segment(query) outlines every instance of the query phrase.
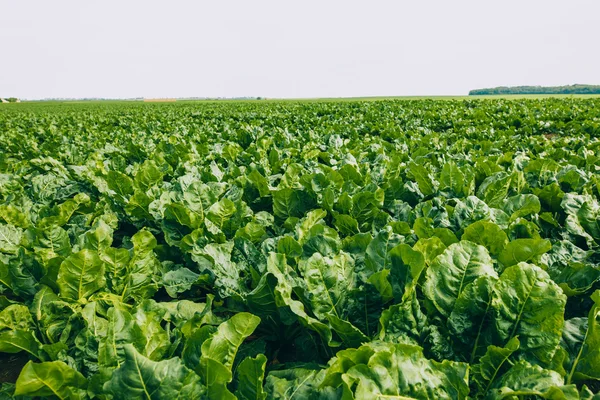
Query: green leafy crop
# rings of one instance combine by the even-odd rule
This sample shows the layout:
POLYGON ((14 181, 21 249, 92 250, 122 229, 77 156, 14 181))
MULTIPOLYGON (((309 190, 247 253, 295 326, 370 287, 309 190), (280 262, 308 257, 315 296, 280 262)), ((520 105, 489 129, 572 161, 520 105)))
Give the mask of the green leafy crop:
POLYGON ((367 399, 595 399, 600 386, 600 101, 593 99, 329 102, 262 102, 27 104, 0 110, 0 399, 367 399))

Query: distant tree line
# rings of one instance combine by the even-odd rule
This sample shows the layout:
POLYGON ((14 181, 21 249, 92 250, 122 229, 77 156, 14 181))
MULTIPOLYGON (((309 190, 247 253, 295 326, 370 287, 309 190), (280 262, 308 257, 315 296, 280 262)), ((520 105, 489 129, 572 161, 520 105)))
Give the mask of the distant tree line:
POLYGON ((576 85, 546 87, 544 86, 530 86, 502 87, 488 88, 472 90, 469 93, 470 96, 477 95, 512 95, 535 94, 600 94, 600 85, 589 85, 575 84, 576 85))

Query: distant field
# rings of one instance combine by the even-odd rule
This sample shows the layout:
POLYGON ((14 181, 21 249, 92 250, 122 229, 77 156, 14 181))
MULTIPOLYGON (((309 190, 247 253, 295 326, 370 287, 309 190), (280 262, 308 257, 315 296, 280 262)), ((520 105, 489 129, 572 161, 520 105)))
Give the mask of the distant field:
POLYGON ((73 104, 86 103, 84 104, 105 103, 171 103, 175 102, 180 103, 209 103, 216 102, 220 103, 235 102, 249 103, 280 102, 331 102, 366 101, 401 100, 477 100, 504 99, 514 100, 527 99, 546 99, 550 98, 565 99, 589 99, 600 98, 600 94, 593 94, 589 95, 585 94, 578 95, 560 94, 557 95, 549 94, 543 95, 480 95, 476 96, 460 95, 453 96, 449 95, 431 96, 383 96, 361 97, 341 97, 337 98, 333 97, 317 98, 268 98, 259 100, 237 99, 222 99, 218 100, 214 99, 190 100, 158 99, 134 100, 61 100, 39 101, 29 101, 25 100, 20 103, 1 104, 0 107, 7 106, 17 106, 25 104, 37 103, 50 104, 60 104, 64 103, 73 104))

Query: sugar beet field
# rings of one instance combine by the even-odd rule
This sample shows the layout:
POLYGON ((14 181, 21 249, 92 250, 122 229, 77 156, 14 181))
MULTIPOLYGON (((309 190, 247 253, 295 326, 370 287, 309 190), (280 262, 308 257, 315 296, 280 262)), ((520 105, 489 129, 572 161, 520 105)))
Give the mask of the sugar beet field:
POLYGON ((600 384, 600 99, 542 99, 204 102, 174 103, 25 103, 0 106, 0 399, 424 399, 599 399, 600 384))

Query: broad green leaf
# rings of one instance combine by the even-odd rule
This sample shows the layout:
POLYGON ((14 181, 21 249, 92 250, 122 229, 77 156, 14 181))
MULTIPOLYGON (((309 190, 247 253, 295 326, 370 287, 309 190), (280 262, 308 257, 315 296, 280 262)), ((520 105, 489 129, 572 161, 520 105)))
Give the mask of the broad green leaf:
POLYGON ((366 335, 350 322, 346 320, 342 319, 338 316, 331 313, 327 315, 327 319, 331 327, 337 334, 341 338, 341 342, 348 347, 354 347, 359 346, 364 343, 370 340, 366 335))
POLYGON ((493 294, 493 290, 498 278, 490 276, 481 276, 466 286, 457 298, 447 323, 449 330, 453 337, 457 353, 461 354, 463 358, 471 363, 475 360, 477 356, 482 354, 489 345, 493 343, 493 335, 490 328, 493 318, 494 310, 492 306, 493 294))
POLYGON ((52 302, 61 300, 48 286, 41 285, 39 291, 37 292, 29 309, 32 316, 38 322, 42 321, 45 312, 45 308, 52 302))
POLYGON ((169 271, 163 275, 163 284, 165 289, 169 295, 173 298, 177 298, 178 294, 186 291, 191 289, 193 285, 198 279, 200 275, 193 272, 187 268, 184 267, 176 270, 169 271))
POLYGON ((15 396, 39 396, 44 397, 51 396, 55 396, 60 399, 74 399, 85 398, 85 390, 87 383, 86 378, 80 373, 61 361, 57 361, 40 363, 34 363, 30 360, 22 369, 16 383, 15 396))
POLYGON ((581 380, 592 379, 600 380, 600 324, 599 320, 600 310, 600 291, 597 291, 591 296, 595 303, 592 307, 587 318, 574 318, 566 321, 562 335, 562 347, 567 350, 569 356, 567 365, 568 365, 566 380, 567 384, 573 383, 581 380))
POLYGON ((549 240, 535 239, 515 239, 507 244, 498 256, 498 259, 506 268, 517 264, 521 262, 528 262, 533 260, 537 257, 549 251, 552 247, 552 246, 549 240))
POLYGON ((378 291, 384 303, 386 303, 393 299, 393 290, 392 286, 389 281, 388 277, 390 274, 391 270, 387 269, 372 274, 367 281, 374 286, 378 291))
POLYGON ((9 266, 0 260, 0 286, 0 291, 4 290, 4 287, 9 288, 13 287, 12 286, 12 281, 9 266))
POLYGON ((484 247, 468 241, 462 241, 448 247, 444 252, 434 259, 429 267, 425 272, 425 280, 423 286, 423 292, 433 303, 439 312, 445 317, 449 317, 454 307, 456 300, 467 285, 480 276, 498 277, 487 251, 484 247))
MULTIPOLYGON (((115 193, 125 199, 132 195, 134 191, 133 184, 133 180, 128 176, 118 171, 109 171, 107 177, 107 182, 109 189, 113 190, 115 193)), ((141 181, 141 175, 140 178, 141 181)))
POLYGON ((235 398, 228 390, 226 386, 232 379, 232 371, 233 363, 239 347, 246 338, 252 334, 260 322, 260 318, 248 313, 238 313, 225 322, 220 325, 217 330, 206 340, 202 344, 200 362, 195 370, 199 373, 208 389, 208 394, 211 399, 228 398, 235 398))
POLYGON ((501 206, 503 201, 506 197, 511 183, 511 175, 502 171, 503 172, 498 172, 488 177, 482 182, 477 191, 477 196, 491 207, 497 207, 501 206))
POLYGON ((486 247, 490 254, 497 257, 508 243, 508 238, 506 234, 499 226, 492 222, 480 220, 466 227, 461 239, 470 241, 486 247))
POLYGON ((3 252, 9 254, 16 254, 19 247, 20 242, 23 235, 23 229, 10 225, 0 224, 0 253, 3 252))
POLYGON ((472 367, 473 373, 472 379, 477 388, 477 393, 483 397, 494 384, 494 382, 502 377, 512 364, 510 358, 514 352, 518 350, 520 343, 515 336, 507 343, 505 347, 489 346, 484 356, 472 367))
POLYGON ((293 237, 289 236, 284 236, 278 241, 277 248, 277 252, 285 255, 290 258, 299 257, 302 255, 302 247, 293 237))
POLYGON ((579 398, 576 387, 563 386, 563 379, 557 372, 544 369, 536 365, 532 365, 524 361, 519 361, 506 373, 492 385, 486 398, 491 399, 496 399, 513 398, 516 396, 525 396, 533 398, 552 399, 575 399, 579 398))
POLYGON ((468 368, 466 364, 444 361, 440 363, 426 359, 419 347, 402 344, 384 344, 369 358, 367 363, 362 363, 352 366, 342 376, 344 383, 344 392, 348 394, 353 393, 354 399, 383 398, 426 398, 449 399, 466 399, 469 393, 468 384, 468 368))
POLYGON ((53 214, 48 216, 37 222, 37 228, 42 229, 46 229, 52 226, 63 226, 68 223, 75 213, 82 207, 90 203, 90 197, 84 193, 79 193, 72 198, 57 206, 53 209, 53 214))
POLYGON ((183 365, 179 358, 174 358, 157 362, 152 361, 142 355, 131 345, 125 345, 125 361, 112 375, 109 381, 104 384, 104 390, 117 398, 148 399, 179 399, 181 393, 192 396, 191 398, 202 398, 206 392, 206 388, 200 383, 200 377, 183 365))
POLYGON ((594 239, 596 243, 600 243, 600 207, 597 202, 587 201, 581 207, 577 212, 577 217, 580 224, 587 233, 594 239))
POLYGON ((381 329, 379 333, 379 339, 387 342, 396 343, 414 344, 417 345, 421 342, 421 337, 427 326, 427 317, 422 311, 418 300, 414 291, 412 291, 409 296, 405 296, 399 304, 392 305, 381 313, 380 321, 381 329))
POLYGON ((239 347, 242 343, 256 328, 260 322, 261 319, 249 313, 238 313, 225 322, 221 324, 211 338, 206 341, 202 344, 202 358, 207 359, 209 358, 219 362, 229 370, 231 370, 235 356, 239 347))
POLYGON ((354 266, 352 258, 346 253, 341 253, 333 258, 324 257, 316 253, 308 259, 299 262, 298 269, 302 274, 305 281, 308 293, 308 299, 311 305, 311 309, 315 316, 320 319, 325 319, 327 314, 331 313, 339 318, 343 318, 345 304, 348 300, 349 293, 353 288, 356 279, 354 271, 354 266))
POLYGON ((143 350, 146 343, 146 339, 142 330, 137 324, 130 312, 124 309, 122 305, 118 305, 109 309, 107 313, 108 327, 107 332, 105 337, 99 338, 98 349, 98 363, 103 366, 120 366, 126 356, 125 349, 128 345, 135 345, 138 350, 143 350))
POLYGON ((41 344, 35 337, 31 331, 21 330, 7 330, 0 332, 0 353, 17 353, 24 351, 37 358, 40 358, 39 353, 41 344))
POLYGON ((0 331, 7 330, 30 330, 34 329, 34 323, 30 311, 25 305, 19 304, 12 304, 0 311, 0 331))
POLYGON ((505 212, 509 215, 512 221, 513 221, 519 218, 539 213, 541 209, 540 201, 538 197, 532 194, 521 194, 508 198, 504 201, 503 208, 505 212))
POLYGON ((421 252, 414 250, 407 244, 399 244, 390 250, 389 254, 390 262, 390 280, 393 292, 395 298, 399 301, 407 290, 416 286, 420 279, 423 271, 426 265, 424 256, 421 252))
POLYGON ((447 247, 440 238, 434 236, 429 238, 423 239, 419 239, 415 244, 412 249, 422 253, 425 259, 425 262, 428 266, 438 255, 442 254, 447 247))
POLYGON ((277 217, 284 220, 289 217, 295 217, 299 218, 303 217, 306 210, 310 209, 312 202, 308 194, 303 191, 288 188, 284 188, 273 192, 273 214, 277 217))
POLYGON ((464 193, 465 177, 458 165, 453 162, 448 162, 443 165, 440 177, 440 190, 447 190, 455 196, 457 197, 464 193))
POLYGON ((60 289, 60 293, 61 297, 69 300, 76 301, 87 298, 95 292, 104 287, 105 283, 104 271, 106 267, 95 251, 87 249, 83 249, 65 259, 61 265, 58 274, 57 282, 60 289))
POLYGON ((246 291, 242 284, 240 277, 240 266, 231 261, 231 254, 235 243, 231 241, 221 244, 208 244, 203 249, 193 252, 191 257, 198 265, 200 272, 207 272, 214 276, 216 286, 221 296, 226 297, 234 296, 242 299, 246 291))
POLYGON ((211 206, 207 211, 206 215, 206 219, 210 221, 216 225, 220 229, 222 229, 226 221, 233 216, 236 211, 236 206, 230 199, 224 198, 219 201, 211 206))
POLYGON ((297 237, 300 244, 304 244, 306 240, 309 236, 309 233, 314 226, 327 216, 327 212, 321 209, 317 209, 311 211, 306 214, 306 217, 301 220, 298 224, 296 228, 297 237))
POLYGON ((265 400, 267 396, 263 389, 263 382, 266 368, 267 358, 262 354, 261 354, 254 358, 247 358, 242 361, 238 367, 236 372, 237 380, 237 388, 235 392, 236 397, 240 400, 265 400))
POLYGON ((79 238, 80 248, 85 248, 96 251, 101 251, 106 249, 110 247, 113 241, 113 229, 107 224, 103 220, 99 220, 92 228, 86 232, 79 238))
POLYGON ((4 204, 0 206, 0 219, 4 220, 7 224, 22 228, 28 228, 31 224, 30 218, 27 213, 23 212, 16 207, 10 204, 4 204))
POLYGON ((399 243, 400 239, 399 235, 392 233, 391 228, 388 227, 387 229, 381 230, 369 244, 366 250, 365 260, 365 264, 369 270, 369 273, 374 273, 386 269, 390 269, 391 265, 391 256, 389 253, 391 249, 399 243))
POLYGON ((424 166, 412 162, 408 164, 408 169, 413 177, 417 183, 422 194, 426 196, 432 195, 436 190, 436 184, 437 184, 424 166))
POLYGON ((544 365, 550 363, 560 341, 564 322, 564 314, 566 298, 562 291, 550 278, 547 273, 535 265, 520 263, 505 270, 500 277, 494 288, 494 293, 492 303, 495 313, 495 326, 497 333, 502 340, 507 342, 514 337, 518 336, 521 344, 520 350, 526 358, 532 362, 544 365))
POLYGON ((138 169, 134 177, 134 185, 139 189, 145 193, 149 188, 163 181, 163 173, 159 169, 155 161, 153 160, 146 160, 138 169))
POLYGON ((349 215, 345 214, 335 214, 334 219, 334 225, 339 231, 342 235, 349 236, 359 233, 359 228, 357 220, 349 215))
MULTIPOLYGON (((270 253, 267 259, 267 272, 275 277, 277 281, 273 291, 274 303, 277 308, 289 307, 289 309, 298 319, 302 324, 317 332, 328 344, 331 340, 331 330, 327 325, 308 315, 302 302, 293 298, 293 286, 289 276, 290 272, 284 255, 276 253, 270 253)), ((270 304, 270 299, 262 294, 258 296, 262 301, 267 300, 267 304, 270 304)))
POLYGON ((340 392, 328 387, 321 388, 318 374, 318 370, 300 367, 288 369, 270 371, 266 379, 265 390, 268 399, 281 400, 295 400, 316 398, 319 399, 336 399, 340 398, 340 392))

